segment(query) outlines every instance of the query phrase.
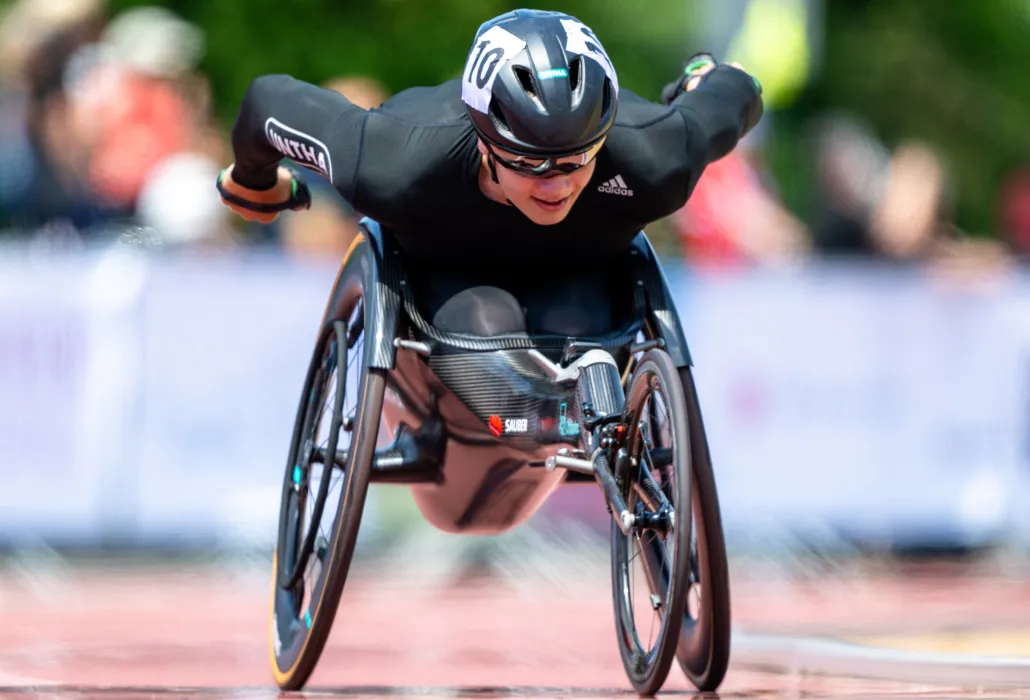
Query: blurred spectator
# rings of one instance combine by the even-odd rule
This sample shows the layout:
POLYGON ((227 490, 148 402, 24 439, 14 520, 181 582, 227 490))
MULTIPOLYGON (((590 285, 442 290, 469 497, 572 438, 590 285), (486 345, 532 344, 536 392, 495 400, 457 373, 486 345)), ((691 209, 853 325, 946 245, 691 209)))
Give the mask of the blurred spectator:
POLYGON ((940 153, 930 145, 914 139, 905 140, 892 152, 876 138, 864 123, 849 115, 832 114, 821 120, 815 130, 818 214, 814 232, 815 249, 823 253, 860 255, 884 260, 931 263, 936 271, 957 274, 961 277, 992 275, 1006 265, 1006 255, 996 241, 970 238, 956 227, 952 220, 954 197, 952 178, 940 153))
POLYGON ((1002 235, 1016 257, 1024 264, 1030 261, 1030 166, 1025 165, 1016 169, 1006 177, 998 197, 998 218, 1002 235))
POLYGON ((785 208, 761 177, 756 156, 749 139, 745 139, 733 152, 706 168, 687 204, 676 213, 676 222, 684 254, 689 264, 709 268, 716 268, 789 263, 803 256, 807 247, 807 232, 804 225, 785 208))
POLYGON ((373 109, 381 105, 389 96, 385 86, 375 79, 365 76, 341 76, 329 80, 322 86, 328 89, 334 90, 347 98, 350 102, 367 110, 373 109))
POLYGON ((137 213, 140 223, 153 229, 162 245, 174 247, 187 247, 207 250, 230 249, 237 246, 230 232, 225 207, 217 196, 211 196, 211 191, 216 191, 214 185, 220 169, 209 157, 199 153, 184 151, 164 158, 150 170, 137 199, 137 213))
POLYGON ((873 242, 881 255, 901 259, 924 258, 932 254, 934 244, 946 236, 948 232, 951 199, 948 195, 948 184, 944 165, 936 151, 927 145, 916 141, 910 141, 901 144, 893 153, 885 175, 884 188, 870 218, 869 229, 873 242))
POLYGON ((205 48, 203 31, 161 7, 138 7, 119 14, 107 26, 99 42, 80 50, 68 73, 78 134, 89 149, 88 178, 94 190, 108 204, 133 210, 141 224, 153 228, 162 244, 230 243, 230 219, 219 203, 213 184, 219 170, 224 146, 212 123, 210 88, 205 78, 195 70, 205 48))
POLYGON ((901 260, 925 259, 932 254, 935 243, 948 234, 950 198, 948 173, 938 153, 927 144, 912 140, 901 144, 894 153, 878 140, 866 124, 851 115, 832 114, 819 121, 815 128, 817 215, 814 233, 815 249, 828 254, 851 254, 901 260))
POLYGON ((102 28, 105 19, 106 7, 104 0, 16 0, 4 11, 0 8, 0 85, 24 87, 26 83, 31 83, 34 70, 39 76, 39 69, 53 75, 53 69, 46 66, 52 63, 50 53, 38 51, 47 41, 59 35, 63 35, 67 44, 77 46, 94 40, 102 28))
POLYGON ((140 6, 123 12, 107 23, 103 0, 20 0, 0 20, 0 90, 4 90, 0 106, 0 228, 19 230, 36 237, 87 239, 137 222, 153 231, 146 239, 166 244, 230 243, 230 219, 212 185, 225 154, 225 140, 213 123, 210 86, 195 69, 204 49, 204 33, 166 9, 140 6))
MULTIPOLYGON (((357 224, 361 215, 348 204, 325 179, 313 174, 307 177, 312 193, 312 208, 305 212, 286 212, 280 217, 279 236, 284 250, 293 256, 316 259, 338 259, 344 254, 357 232, 357 224)), ((323 86, 345 96, 353 103, 365 109, 374 109, 387 99, 389 93, 384 86, 373 79, 361 76, 350 76, 331 79, 323 86)))
POLYGON ((98 205, 85 180, 86 152, 75 131, 63 79, 66 66, 77 50, 96 36, 102 26, 104 7, 100 0, 21 0, 11 6, 0 22, 0 195, 0 228, 29 232, 40 228, 78 230, 100 223, 120 213, 98 205))
POLYGON ((813 230, 813 246, 820 252, 834 254, 860 254, 871 255, 879 252, 870 231, 870 222, 875 208, 886 185, 886 176, 891 154, 873 135, 865 124, 849 116, 833 114, 819 121, 814 128, 814 142, 816 169, 816 219, 813 230))

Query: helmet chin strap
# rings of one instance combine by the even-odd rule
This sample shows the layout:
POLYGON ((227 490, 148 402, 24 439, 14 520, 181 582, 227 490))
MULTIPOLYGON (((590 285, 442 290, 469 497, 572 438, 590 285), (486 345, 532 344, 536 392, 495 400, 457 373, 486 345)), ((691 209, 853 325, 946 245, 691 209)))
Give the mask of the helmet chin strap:
MULTIPOLYGON (((492 179, 494 183, 500 185, 497 175, 496 166, 494 159, 492 154, 488 153, 487 156, 487 161, 491 174, 492 179)), ((513 202, 505 196, 505 199, 509 205, 515 206, 513 202)), ((502 192, 503 194, 503 187, 502 192)))
POLYGON ((495 162, 492 153, 488 153, 487 156, 488 165, 490 170, 493 181, 496 184, 500 184, 497 175, 495 162))

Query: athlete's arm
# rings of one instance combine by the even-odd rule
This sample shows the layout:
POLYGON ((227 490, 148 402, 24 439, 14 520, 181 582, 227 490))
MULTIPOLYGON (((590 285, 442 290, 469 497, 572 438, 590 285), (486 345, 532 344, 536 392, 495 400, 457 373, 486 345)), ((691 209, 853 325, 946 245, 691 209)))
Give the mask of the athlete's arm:
POLYGON ((689 142, 694 162, 700 159, 705 163, 713 162, 727 155, 746 134, 757 124, 763 113, 761 94, 754 80, 745 72, 727 64, 720 64, 703 77, 699 85, 692 90, 679 93, 669 104, 685 119, 691 137, 689 142))
POLYGON ((243 186, 257 191, 276 186, 278 167, 282 158, 287 157, 326 176, 346 200, 352 200, 354 173, 360 152, 363 126, 368 112, 338 93, 285 75, 267 75, 254 79, 241 104, 231 136, 234 158, 231 179, 243 186))

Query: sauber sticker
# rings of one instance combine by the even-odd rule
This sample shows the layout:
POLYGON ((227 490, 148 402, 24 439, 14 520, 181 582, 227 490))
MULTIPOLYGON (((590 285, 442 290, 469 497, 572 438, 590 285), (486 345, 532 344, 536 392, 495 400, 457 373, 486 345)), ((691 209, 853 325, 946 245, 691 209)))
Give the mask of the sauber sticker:
POLYGON ((268 143, 285 156, 290 158, 307 169, 323 174, 332 182, 332 165, 328 148, 320 141, 309 135, 285 125, 273 118, 269 118, 265 125, 265 132, 268 143))
POLYGON ((504 422, 504 428, 506 433, 526 433, 528 430, 528 419, 524 418, 519 418, 517 419, 506 419, 504 422))
POLYGON ((528 418, 503 419, 497 415, 491 415, 488 422, 490 430, 495 436, 499 436, 503 434, 524 433, 528 433, 528 418))

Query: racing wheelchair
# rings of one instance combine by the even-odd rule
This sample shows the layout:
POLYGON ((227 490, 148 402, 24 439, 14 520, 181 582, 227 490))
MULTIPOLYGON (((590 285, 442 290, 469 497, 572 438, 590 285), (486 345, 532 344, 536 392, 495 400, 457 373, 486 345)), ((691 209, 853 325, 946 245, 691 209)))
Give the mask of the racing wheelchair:
POLYGON ((698 690, 716 690, 730 662, 730 611, 728 567, 717 494, 687 346, 660 264, 643 231, 635 237, 624 266, 633 298, 632 322, 596 338, 514 334, 486 338, 440 331, 420 313, 401 250, 388 230, 366 217, 342 263, 325 310, 299 402, 283 485, 277 545, 273 557, 271 652, 274 677, 281 690, 301 690, 315 668, 333 624, 353 555, 370 483, 407 484, 422 515, 432 526, 454 533, 498 534, 523 523, 562 485, 597 484, 611 514, 611 580, 617 642, 628 679, 640 696, 654 695, 665 683, 674 658, 698 690), (379 446, 381 422, 391 442, 379 446))

